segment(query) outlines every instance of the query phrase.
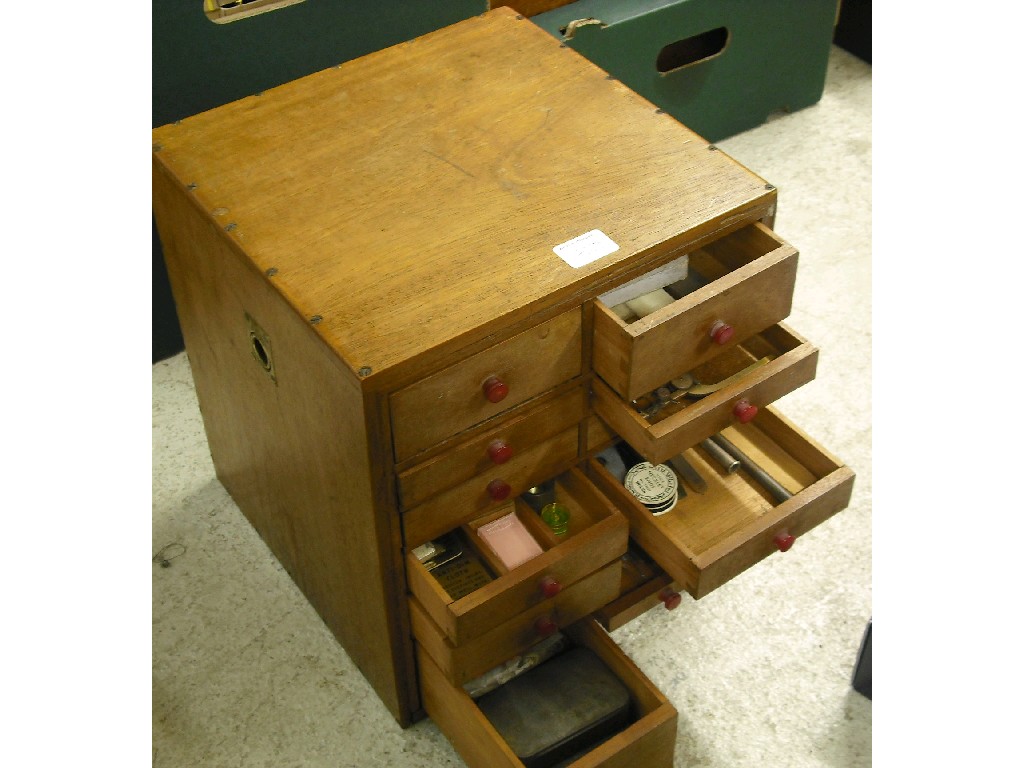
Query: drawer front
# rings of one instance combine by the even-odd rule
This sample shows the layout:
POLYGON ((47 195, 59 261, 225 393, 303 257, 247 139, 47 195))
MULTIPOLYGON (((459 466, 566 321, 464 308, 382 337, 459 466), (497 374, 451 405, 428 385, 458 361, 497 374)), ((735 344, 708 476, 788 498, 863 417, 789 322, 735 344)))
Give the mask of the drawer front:
POLYGON ((533 446, 557 435, 582 419, 587 409, 587 392, 581 387, 572 391, 459 445, 432 459, 423 462, 400 474, 398 479, 401 503, 404 509, 409 509, 427 500, 438 493, 467 481, 476 476, 495 471, 533 446))
POLYGON ((466 359, 446 369, 406 387, 391 395, 390 400, 395 457, 399 463, 472 426, 499 414, 580 374, 582 363, 581 311, 575 309, 466 359))
MULTIPOLYGON (((547 606, 556 606, 559 595, 603 566, 615 562, 625 553, 628 541, 628 523, 621 514, 577 468, 556 479, 555 497, 570 510, 569 528, 563 536, 555 536, 525 504, 521 505, 524 520, 544 549, 543 553, 458 600, 452 600, 435 579, 411 553, 407 555, 406 569, 410 591, 452 645, 459 645, 486 634, 513 616, 547 606)), ((486 546, 470 532, 467 539, 479 550, 486 546)))
POLYGON ((751 424, 726 429, 722 433, 793 495, 787 500, 778 504, 743 468, 731 475, 724 472, 699 446, 682 453, 706 480, 708 488, 705 494, 690 493, 670 512, 655 518, 596 460, 588 466, 595 483, 629 519, 630 535, 672 578, 698 599, 771 554, 789 548, 798 537, 848 505, 854 480, 853 472, 770 407, 751 424))
POLYGON ((630 323, 625 322, 599 301, 595 301, 593 347, 593 366, 614 392, 631 401, 707 361, 725 349, 786 318, 790 314, 798 257, 797 251, 761 223, 754 223, 690 254, 689 268, 692 275, 700 274, 709 283, 652 314, 630 323), (709 333, 718 321, 733 327, 733 335, 723 344, 718 344, 709 333))
POLYGON ((647 421, 632 404, 625 402, 600 379, 593 382, 593 406, 596 413, 639 452, 652 463, 661 463, 707 437, 745 419, 756 421, 762 408, 814 379, 818 360, 818 349, 783 325, 776 325, 747 342, 760 353, 771 350, 773 359, 725 387, 698 400, 682 400, 685 406, 658 421, 647 421), (750 412, 751 404, 757 410, 750 412))
POLYGON ((565 627, 594 612, 617 596, 621 578, 621 563, 616 561, 607 565, 565 589, 553 599, 509 618, 480 636, 456 645, 449 641, 415 598, 410 598, 410 612, 414 637, 426 649, 451 682, 461 685, 477 677, 490 669, 527 650, 547 636, 550 626, 565 627))
MULTIPOLYGON (((629 691, 634 722, 571 765, 590 768, 672 768, 678 715, 665 697, 592 619, 586 619, 565 630, 575 644, 587 647, 595 652, 629 691)), ((470 768, 523 768, 523 764, 472 699, 461 687, 451 682, 421 644, 418 648, 420 684, 424 708, 453 745, 470 768)))
POLYGON ((436 495, 424 503, 403 513, 402 522, 405 541, 414 546, 435 538, 501 504, 543 481, 556 475, 576 463, 579 450, 579 426, 575 426, 522 452, 505 463, 491 468, 486 472, 436 495), (494 498, 495 487, 494 483, 509 488, 504 498, 494 498))

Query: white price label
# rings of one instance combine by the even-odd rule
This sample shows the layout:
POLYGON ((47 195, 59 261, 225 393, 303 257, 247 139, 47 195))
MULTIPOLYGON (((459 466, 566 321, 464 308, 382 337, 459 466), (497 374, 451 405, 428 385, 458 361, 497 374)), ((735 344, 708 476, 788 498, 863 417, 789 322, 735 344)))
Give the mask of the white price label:
POLYGON ((600 230, 595 229, 574 238, 558 245, 553 248, 554 252, 572 267, 578 268, 617 251, 620 247, 600 230))

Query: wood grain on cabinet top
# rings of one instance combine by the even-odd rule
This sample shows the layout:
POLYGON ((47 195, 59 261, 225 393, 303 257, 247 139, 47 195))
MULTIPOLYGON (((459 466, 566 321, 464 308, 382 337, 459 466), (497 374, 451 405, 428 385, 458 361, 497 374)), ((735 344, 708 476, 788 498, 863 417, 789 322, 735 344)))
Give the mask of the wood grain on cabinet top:
POLYGON ((153 131, 154 173, 170 173, 227 237, 305 318, 317 318, 314 328, 354 370, 377 375, 409 361, 450 353, 543 313, 597 294, 597 289, 640 270, 642 260, 655 261, 677 249, 772 212, 776 194, 765 182, 523 17, 503 8, 153 131), (619 249, 582 267, 569 266, 552 248, 593 230, 601 230, 619 249))

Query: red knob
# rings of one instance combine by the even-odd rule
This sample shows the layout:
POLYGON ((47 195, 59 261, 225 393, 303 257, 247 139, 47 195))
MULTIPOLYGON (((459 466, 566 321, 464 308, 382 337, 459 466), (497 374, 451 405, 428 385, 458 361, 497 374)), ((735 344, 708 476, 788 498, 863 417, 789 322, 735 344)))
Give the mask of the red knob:
POLYGON ((507 443, 499 439, 495 439, 487 447, 487 455, 494 464, 502 464, 509 460, 513 455, 512 449, 507 443))
POLYGON ((774 542, 780 552, 785 552, 789 550, 795 541, 795 537, 786 530, 783 530, 774 536, 774 542))
POLYGON ((483 384, 484 393, 487 399, 493 403, 497 403, 501 401, 508 395, 509 389, 508 385, 496 376, 490 376, 483 384))
POLYGON ((558 628, 556 623, 549 616, 542 616, 535 621, 534 626, 535 631, 542 637, 546 637, 552 635, 558 628))
POLYGON ((726 345, 732 338, 735 332, 733 327, 720 320, 716 320, 712 325, 708 333, 717 345, 726 345))
POLYGON ((487 492, 493 501, 501 501, 507 498, 511 492, 511 486, 501 479, 497 479, 490 482, 487 486, 487 492))
POLYGON ((734 406, 732 413, 740 423, 748 423, 758 414, 758 407, 745 399, 740 399, 734 406))
POLYGON ((658 594, 659 599, 664 603, 667 610, 672 610, 679 606, 682 600, 681 595, 669 587, 667 587, 658 594))
POLYGON ((558 594, 562 589, 562 585, 551 576, 544 576, 539 583, 540 590, 545 597, 550 598, 558 594))

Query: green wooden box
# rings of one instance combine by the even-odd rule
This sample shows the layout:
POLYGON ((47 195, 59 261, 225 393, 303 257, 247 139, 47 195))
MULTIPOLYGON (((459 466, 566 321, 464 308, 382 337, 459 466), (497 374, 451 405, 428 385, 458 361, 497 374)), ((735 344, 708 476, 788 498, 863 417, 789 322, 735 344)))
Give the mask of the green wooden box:
POLYGON ((791 112, 817 103, 823 90, 837 14, 839 0, 577 0, 568 5, 534 16, 533 21, 709 141, 716 141, 760 125, 774 112, 791 112))
MULTIPOLYGON (((438 3, 415 0, 379 0, 373 3, 344 0, 160 0, 152 3, 152 127, 165 125, 415 37, 486 11, 488 0, 447 0, 438 3)), ((181 351, 184 347, 154 221, 152 264, 153 276, 152 355, 154 363, 181 351)))

